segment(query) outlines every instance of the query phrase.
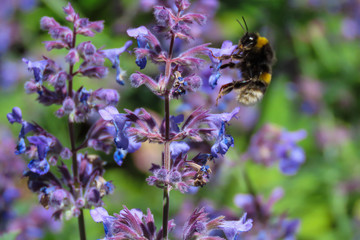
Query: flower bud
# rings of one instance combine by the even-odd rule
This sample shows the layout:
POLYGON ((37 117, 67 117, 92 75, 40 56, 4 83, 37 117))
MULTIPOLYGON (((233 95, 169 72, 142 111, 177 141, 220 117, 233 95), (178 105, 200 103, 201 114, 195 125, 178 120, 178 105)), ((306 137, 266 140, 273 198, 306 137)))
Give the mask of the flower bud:
POLYGON ((67 55, 66 54, 65 61, 67 62, 71 65, 73 65, 77 62, 79 61, 79 57, 78 53, 76 49, 71 49, 67 55))
POLYGON ((166 181, 167 179, 167 175, 168 173, 166 169, 162 168, 160 169, 158 169, 154 174, 155 177, 159 179, 158 180, 162 181, 166 181))
POLYGON ((63 106, 65 114, 69 114, 74 110, 75 106, 75 104, 73 100, 69 97, 67 97, 63 102, 63 106))
POLYGON ((46 30, 48 30, 55 27, 59 27, 60 25, 56 20, 55 22, 54 18, 45 16, 43 17, 42 17, 40 21, 40 25, 41 29, 46 30))
POLYGON ((81 209, 82 208, 85 206, 85 199, 82 197, 81 197, 77 199, 75 203, 75 205, 76 207, 81 209))
POLYGON ((89 204, 94 206, 97 207, 101 206, 102 204, 100 193, 96 188, 91 188, 86 195, 86 199, 89 204))
POLYGON ((31 81, 27 81, 24 86, 25 92, 28 94, 36 93, 38 91, 38 87, 37 84, 31 81))
POLYGON ((48 161, 50 165, 55 166, 57 164, 58 158, 57 156, 51 156, 48 161))
POLYGON ((177 184, 175 183, 181 182, 181 173, 177 171, 174 171, 170 173, 170 175, 169 179, 170 183, 177 184))
POLYGON ((68 204, 67 199, 68 199, 67 192, 63 189, 58 189, 51 193, 50 198, 50 203, 49 201, 50 206, 51 206, 57 209, 61 208, 68 204))
POLYGON ((81 212, 79 211, 81 210, 75 207, 73 207, 71 208, 72 216, 76 218, 79 217, 81 212))
POLYGON ((55 114, 56 117, 61 118, 64 116, 65 112, 64 113, 64 108, 62 107, 56 111, 55 114))
POLYGON ((67 73, 63 71, 62 71, 58 73, 57 76, 55 84, 55 87, 60 87, 60 88, 65 86, 66 85, 67 77, 67 73))
POLYGON ((63 149, 60 154, 61 158, 66 159, 70 159, 72 155, 72 154, 69 148, 63 148, 63 149))

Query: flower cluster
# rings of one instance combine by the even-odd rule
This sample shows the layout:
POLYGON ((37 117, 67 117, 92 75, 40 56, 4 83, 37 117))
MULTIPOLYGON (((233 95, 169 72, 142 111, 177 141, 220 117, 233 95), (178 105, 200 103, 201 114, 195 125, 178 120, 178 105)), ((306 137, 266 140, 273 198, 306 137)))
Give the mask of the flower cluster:
MULTIPOLYGON (((108 212, 103 208, 101 207, 90 210, 90 214, 95 222, 103 222, 105 232, 105 236, 104 240, 117 239, 158 239, 162 239, 162 229, 156 232, 156 227, 154 222, 154 218, 149 208, 146 215, 141 210, 137 209, 132 209, 130 210, 124 206, 124 209, 120 211, 120 213, 113 216, 109 216, 108 212)), ((175 226, 172 219, 168 224, 168 231, 171 231, 175 226)))
POLYGON ((36 123, 31 123, 23 119, 21 109, 15 106, 7 116, 8 120, 11 124, 16 123, 21 124, 21 128, 15 154, 26 154, 31 160, 28 165, 28 170, 24 172, 24 176, 28 178, 28 188, 39 195, 39 201, 44 207, 54 209, 54 218, 82 217, 82 209, 103 206, 102 198, 113 192, 114 186, 102 177, 104 173, 103 162, 99 156, 85 153, 79 153, 79 151, 88 147, 108 153, 112 148, 113 135, 123 131, 110 125, 102 119, 95 122, 88 131, 84 140, 80 145, 76 147, 74 123, 84 122, 93 111, 97 111, 106 107, 116 105, 120 97, 116 90, 108 89, 87 90, 84 86, 80 86, 77 90, 73 89, 75 77, 79 76, 93 78, 104 78, 108 71, 104 64, 105 58, 109 59, 116 71, 116 80, 119 84, 123 84, 123 72, 120 67, 119 57, 131 45, 131 41, 126 42, 123 47, 115 49, 97 49, 89 40, 77 44, 76 39, 79 34, 90 38, 103 30, 103 21, 97 21, 93 22, 86 18, 80 18, 69 3, 64 9, 66 20, 71 23, 72 28, 60 25, 53 17, 43 17, 40 22, 41 28, 49 33, 54 40, 44 42, 45 48, 49 51, 56 49, 64 49, 68 52, 64 58, 64 62, 68 65, 67 70, 55 61, 46 57, 38 61, 32 61, 24 58, 23 62, 27 64, 28 70, 33 73, 33 79, 25 83, 25 89, 27 93, 36 93, 38 96, 37 100, 47 106, 55 104, 61 107, 54 113, 59 117, 68 116, 68 122, 71 148, 66 148, 58 139, 36 123), (51 165, 56 166, 61 176, 51 170, 51 165), (72 167, 62 161, 72 158, 72 167))
MULTIPOLYGON (((187 160, 187 155, 182 156, 190 149, 184 149, 186 150, 180 148, 183 152, 174 157, 176 151, 172 151, 172 164, 170 170, 165 169, 165 168, 158 165, 154 164, 150 170, 153 174, 153 176, 148 177, 147 181, 149 185, 155 185, 160 188, 164 188, 166 186, 170 187, 170 190, 174 189, 178 190, 183 193, 188 192, 191 186, 202 186, 206 184, 210 177, 211 170, 206 163, 213 158, 208 154, 199 154, 191 160, 187 160)), ((178 146, 183 144, 187 146, 187 144, 183 142, 173 142, 172 147, 178 148, 178 146)))
POLYGON ((46 57, 38 61, 32 61, 24 58, 23 61, 27 64, 28 68, 33 74, 34 78, 25 84, 26 93, 37 93, 39 102, 45 105, 50 105, 54 104, 61 105, 61 108, 56 112, 56 116, 61 117, 67 114, 72 122, 81 122, 85 121, 93 110, 98 110, 109 105, 116 105, 119 99, 119 95, 114 89, 99 89, 94 91, 81 87, 76 91, 72 91, 72 83, 73 79, 76 75, 92 78, 104 78, 107 74, 108 70, 104 65, 105 58, 108 58, 116 70, 116 81, 123 86, 123 73, 121 70, 119 57, 133 42, 127 41, 123 47, 115 49, 97 49, 90 40, 76 44, 76 36, 81 35, 91 37, 95 34, 103 30, 103 21, 98 21, 92 22, 85 18, 80 18, 69 3, 64 9, 66 15, 66 20, 72 24, 72 29, 66 26, 62 26, 53 17, 42 17, 40 24, 42 29, 47 31, 54 40, 44 42, 45 46, 48 51, 55 49, 67 49, 68 53, 64 59, 70 66, 68 72, 53 60, 46 57), (74 64, 81 62, 78 69, 74 69, 74 64))
MULTIPOLYGON (((140 209, 132 209, 130 210, 124 206, 124 208, 119 214, 115 214, 111 217, 103 207, 96 208, 90 211, 92 217, 95 222, 103 222, 105 232, 105 236, 104 240, 115 239, 162 239, 162 228, 157 232, 153 216, 149 208, 146 215, 140 209)), ((182 228, 182 235, 181 239, 186 240, 197 239, 220 240, 224 238, 213 234, 214 230, 219 229, 223 231, 227 239, 234 239, 237 234, 248 231, 252 228, 252 219, 246 219, 246 213, 241 217, 239 221, 225 221, 223 215, 216 218, 210 219, 204 208, 196 208, 191 214, 182 228)), ((168 225, 168 231, 174 230, 175 226, 174 220, 169 220, 168 225)))
POLYGON ((17 188, 15 183, 22 174, 25 164, 21 158, 13 154, 13 150, 16 145, 10 133, 2 128, 0 128, 0 143, 2 147, 0 150, 0 208, 0 236, 5 232, 16 232, 16 239, 30 240, 39 238, 44 235, 44 230, 48 229, 52 231, 58 231, 62 224, 58 222, 56 223, 51 217, 53 211, 37 207, 32 208, 26 216, 18 216, 14 210, 14 205, 16 201, 21 199, 22 196, 21 189, 17 188))
POLYGON ((47 173, 50 169, 50 165, 47 159, 50 155, 49 161, 55 165, 59 156, 64 159, 68 159, 71 157, 71 153, 69 149, 63 146, 57 138, 49 133, 38 125, 23 120, 22 115, 21 109, 17 107, 12 108, 12 112, 7 114, 7 117, 10 123, 12 124, 16 122, 22 125, 19 135, 18 139, 18 143, 16 147, 15 154, 19 155, 25 153, 28 157, 32 159, 28 164, 28 168, 33 172, 42 175, 47 173), (30 136, 27 138, 29 143, 27 146, 25 140, 26 134, 33 132, 35 136, 30 136))
POLYGON ((80 185, 79 187, 75 186, 75 180, 72 173, 64 163, 62 163, 57 167, 62 177, 59 178, 51 172, 42 175, 29 171, 25 172, 24 176, 28 177, 28 186, 30 190, 39 194, 40 203, 46 208, 54 209, 54 213, 53 216, 57 219, 61 218, 65 215, 65 218, 78 217, 81 208, 90 208, 93 206, 98 207, 103 205, 102 199, 104 196, 112 193, 114 188, 111 182, 106 181, 102 176, 104 172, 102 159, 95 155, 83 154, 79 153, 77 156, 77 160, 79 165, 79 175, 80 185))
POLYGON ((31 208, 31 210, 27 215, 16 218, 9 226, 9 232, 18 232, 18 233, 15 239, 18 240, 28 240, 41 239, 45 237, 45 230, 50 231, 56 233, 60 231, 62 226, 62 223, 53 219, 52 215, 52 211, 43 208, 39 206, 31 208))
MULTIPOLYGON (((115 160, 120 166, 128 152, 133 152, 140 147, 139 143, 147 141, 164 145, 164 152, 161 165, 153 164, 150 170, 153 175, 147 178, 148 184, 164 189, 165 195, 172 190, 178 190, 183 193, 188 192, 191 186, 203 186, 209 181, 212 171, 207 162, 225 155, 230 147, 234 146, 234 140, 232 136, 226 133, 226 126, 240 112, 238 107, 229 112, 214 114, 202 107, 198 107, 187 114, 171 115, 169 105, 171 100, 175 98, 182 98, 191 92, 195 92, 201 87, 203 80, 198 71, 205 61, 197 55, 208 56, 211 52, 207 44, 196 45, 182 51, 174 50, 175 39, 192 40, 191 23, 205 24, 206 16, 202 14, 187 12, 191 4, 186 0, 176 0, 172 6, 154 5, 154 13, 157 23, 155 30, 157 34, 164 33, 165 38, 170 39, 169 47, 146 27, 142 26, 126 30, 128 35, 136 39, 138 44, 134 51, 136 58, 135 62, 142 70, 146 67, 148 59, 157 64, 165 67, 165 72, 154 78, 141 72, 132 73, 130 77, 131 85, 136 88, 145 85, 151 92, 165 100, 165 118, 159 121, 147 110, 140 108, 133 111, 125 109, 125 113, 121 113, 112 105, 98 111, 102 118, 115 128, 113 136, 117 150, 114 155, 115 160), (200 152, 195 156, 188 159, 192 145, 196 142, 204 142, 214 140, 213 144, 208 147, 207 153, 200 152)), ((204 211, 198 209, 193 214, 185 228, 183 239, 192 239, 197 236, 206 237, 214 227, 228 229, 233 223, 225 224, 220 226, 220 218, 209 222, 204 211)), ((109 224, 105 222, 111 217, 99 218, 94 217, 94 221, 103 221, 106 229, 109 224)), ((122 239, 127 237, 121 234, 113 236, 122 239)), ((166 226, 167 216, 163 220, 163 226, 166 226)), ((109 231, 105 230, 106 236, 110 238, 109 231)), ((238 229, 236 223, 234 236, 238 229)), ((125 219, 120 222, 130 221, 125 219)), ((167 236, 167 231, 162 237, 167 236)), ((140 234, 143 232, 133 231, 140 234)), ((241 220, 245 225, 245 220, 241 220)))
POLYGON ((305 157, 304 150, 296 143, 306 137, 306 130, 301 130, 294 132, 289 132, 277 126, 270 124, 266 124, 254 135, 252 136, 251 140, 250 145, 244 158, 251 158, 255 162, 266 166, 270 166, 278 161, 281 172, 286 175, 292 175, 296 174, 300 166, 305 162, 305 157))

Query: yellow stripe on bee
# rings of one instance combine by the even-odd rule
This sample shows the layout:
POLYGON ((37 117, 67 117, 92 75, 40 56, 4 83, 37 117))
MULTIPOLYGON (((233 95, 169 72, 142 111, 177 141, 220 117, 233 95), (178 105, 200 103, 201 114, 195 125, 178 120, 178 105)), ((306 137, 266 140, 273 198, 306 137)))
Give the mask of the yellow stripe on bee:
POLYGON ((264 72, 262 73, 261 74, 259 78, 261 78, 259 79, 265 82, 266 84, 270 84, 271 80, 272 77, 270 73, 264 72))
POLYGON ((257 48, 261 48, 269 42, 267 38, 263 37, 258 37, 257 43, 255 47, 257 48))

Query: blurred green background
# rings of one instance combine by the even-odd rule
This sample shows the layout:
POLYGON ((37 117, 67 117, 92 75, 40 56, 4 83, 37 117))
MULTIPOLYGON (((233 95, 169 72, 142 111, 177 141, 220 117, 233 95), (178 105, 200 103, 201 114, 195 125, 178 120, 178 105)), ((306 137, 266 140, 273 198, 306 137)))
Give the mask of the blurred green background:
MULTIPOLYGON (((243 32, 235 20, 244 16, 251 31, 256 31, 268 37, 275 50, 277 60, 273 70, 273 80, 263 101, 257 107, 260 116, 253 129, 244 129, 235 124, 229 130, 235 139, 235 147, 230 150, 227 157, 230 162, 239 163, 239 157, 247 148, 250 136, 265 123, 270 122, 291 130, 306 129, 309 135, 301 144, 307 154, 306 162, 295 176, 283 176, 275 166, 268 168, 249 162, 231 167, 225 164, 216 180, 203 188, 195 195, 183 195, 175 191, 171 193, 171 215, 175 216, 185 198, 196 202, 202 199, 210 199, 218 209, 225 206, 239 212, 232 201, 235 194, 247 192, 240 169, 246 168, 257 191, 267 198, 275 186, 282 186, 286 196, 275 205, 275 214, 286 212, 290 218, 299 218, 302 224, 297 239, 307 240, 360 239, 360 194, 359 133, 360 55, 360 2, 353 0, 334 1, 316 0, 233 1, 220 1, 215 17, 218 35, 205 37, 204 42, 212 42, 212 47, 220 47, 223 40, 230 40, 236 44, 243 32)), ((59 50, 47 52, 41 42, 50 40, 50 36, 39 28, 39 22, 42 16, 51 16, 61 23, 65 24, 62 8, 68 2, 60 0, 41 0, 28 10, 15 9, 8 22, 1 22, 13 26, 10 45, 1 55, 2 67, 8 60, 18 65, 10 73, 10 83, 0 85, 0 124, 10 127, 15 137, 20 129, 7 123, 6 115, 15 105, 21 108, 25 119, 35 121, 59 138, 68 147, 67 122, 54 116, 57 106, 46 107, 36 102, 36 95, 25 95, 23 85, 30 76, 20 58, 25 57, 35 61, 43 55, 59 59, 66 52, 59 50)), ((95 20, 105 20, 105 31, 91 39, 97 47, 115 48, 123 45, 129 38, 126 34, 126 29, 154 22, 151 11, 143 11, 136 0, 80 0, 71 2, 80 16, 95 20)), ((161 222, 162 191, 145 183, 148 173, 140 170, 129 157, 121 168, 116 165, 111 156, 101 155, 108 162, 105 178, 113 181, 116 188, 114 194, 104 199, 108 213, 119 212, 124 204, 129 208, 151 209, 159 226, 161 222)), ((114 71, 110 69, 110 74, 106 79, 98 80, 79 79, 78 86, 85 84, 87 89, 104 87, 117 89, 122 95, 117 109, 143 107, 162 114, 162 102, 145 88, 133 89, 128 84, 122 88, 114 82, 114 71)), ((64 221, 63 231, 57 233, 47 233, 46 239, 78 239, 77 220, 64 221)), ((26 179, 21 179, 24 197, 15 206, 20 216, 28 211, 30 198, 35 205, 37 198, 26 190, 26 179)), ((89 240, 104 236, 102 224, 93 223, 88 211, 85 211, 86 229, 89 240)), ((138 70, 134 57, 124 53, 121 57, 121 66, 129 75, 138 70)), ((78 127, 78 135, 84 135, 88 125, 78 127)), ((156 73, 156 67, 150 64, 145 72, 156 73)), ((3 74, 0 82, 5 83, 3 74)))

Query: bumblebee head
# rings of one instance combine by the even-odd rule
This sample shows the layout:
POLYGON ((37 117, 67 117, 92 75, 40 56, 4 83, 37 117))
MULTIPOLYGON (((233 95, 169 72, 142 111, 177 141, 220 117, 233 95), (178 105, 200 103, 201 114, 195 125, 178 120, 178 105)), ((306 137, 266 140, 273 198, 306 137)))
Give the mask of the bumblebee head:
POLYGON ((248 28, 248 27, 244 18, 243 16, 242 19, 244 23, 245 27, 243 26, 239 20, 237 20, 237 21, 245 32, 244 36, 240 39, 239 46, 241 46, 241 48, 245 50, 249 50, 256 46, 258 38, 258 34, 254 33, 249 33, 248 28))
POLYGON ((243 49, 248 50, 254 48, 256 46, 258 39, 258 34, 254 33, 248 33, 248 32, 241 38, 240 42, 243 48, 243 49))

